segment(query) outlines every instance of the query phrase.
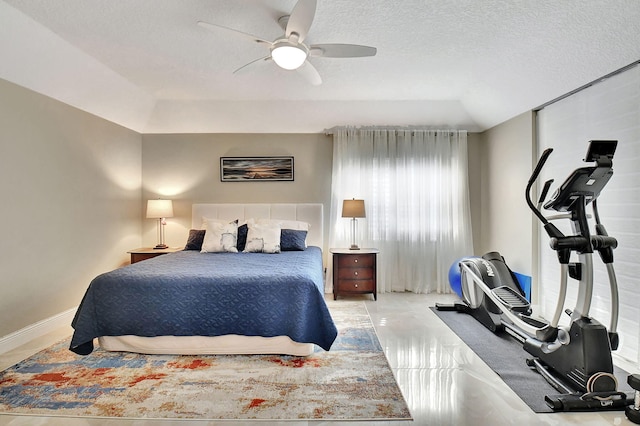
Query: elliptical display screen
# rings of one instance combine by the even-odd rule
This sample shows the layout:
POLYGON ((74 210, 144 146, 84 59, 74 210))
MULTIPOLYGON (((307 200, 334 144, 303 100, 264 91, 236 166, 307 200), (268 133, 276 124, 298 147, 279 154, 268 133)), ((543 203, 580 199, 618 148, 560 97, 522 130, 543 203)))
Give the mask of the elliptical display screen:
POLYGON ((551 199, 544 206, 545 209, 551 209, 562 212, 567 211, 573 211, 576 200, 585 199, 585 205, 596 199, 613 174, 612 163, 612 159, 617 145, 617 141, 591 141, 584 162, 596 162, 596 166, 579 168, 573 171, 570 175, 556 191, 551 199))

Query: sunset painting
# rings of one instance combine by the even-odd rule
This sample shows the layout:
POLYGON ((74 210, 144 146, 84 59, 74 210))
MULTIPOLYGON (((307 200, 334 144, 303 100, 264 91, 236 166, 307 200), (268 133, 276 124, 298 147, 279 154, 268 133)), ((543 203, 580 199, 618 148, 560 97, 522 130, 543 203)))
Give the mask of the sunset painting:
POLYGON ((294 161, 293 157, 221 157, 220 164, 221 181, 226 182, 253 181, 294 181, 294 161))

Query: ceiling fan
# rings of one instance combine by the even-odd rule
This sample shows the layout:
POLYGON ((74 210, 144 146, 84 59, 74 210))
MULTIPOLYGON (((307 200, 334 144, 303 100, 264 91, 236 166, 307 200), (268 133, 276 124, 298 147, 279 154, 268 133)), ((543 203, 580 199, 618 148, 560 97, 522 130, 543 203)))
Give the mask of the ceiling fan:
POLYGON ((375 56, 377 49, 373 47, 350 44, 314 44, 310 45, 303 43, 313 22, 316 10, 317 0, 298 0, 290 15, 281 17, 278 21, 286 33, 272 42, 259 37, 237 30, 220 25, 201 21, 196 24, 213 31, 222 29, 247 38, 256 43, 265 45, 269 50, 269 55, 257 59, 235 70, 234 74, 258 62, 272 60, 280 67, 287 70, 296 70, 300 73, 313 85, 318 85, 322 83, 322 79, 314 66, 308 61, 309 57, 345 58, 375 56))

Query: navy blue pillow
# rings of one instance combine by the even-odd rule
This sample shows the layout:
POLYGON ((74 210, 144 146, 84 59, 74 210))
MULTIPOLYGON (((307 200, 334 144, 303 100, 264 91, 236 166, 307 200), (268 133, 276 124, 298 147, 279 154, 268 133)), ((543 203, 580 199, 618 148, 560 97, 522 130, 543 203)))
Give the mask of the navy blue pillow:
POLYGON ((245 249, 248 230, 248 226, 247 224, 243 224, 238 227, 237 236, 237 245, 238 252, 242 252, 245 249))
POLYGON ((306 248, 305 242, 307 234, 307 230, 303 230, 281 229, 280 247, 281 251, 304 251, 306 248))
POLYGON ((196 250, 200 251, 202 247, 203 241, 205 234, 205 230, 195 229, 190 229, 188 240, 185 246, 184 250, 196 250))

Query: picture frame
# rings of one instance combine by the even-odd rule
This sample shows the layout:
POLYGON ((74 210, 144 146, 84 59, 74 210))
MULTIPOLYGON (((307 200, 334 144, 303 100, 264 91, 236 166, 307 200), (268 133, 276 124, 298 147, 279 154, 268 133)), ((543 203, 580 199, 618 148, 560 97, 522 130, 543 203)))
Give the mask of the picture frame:
POLYGON ((225 182, 288 181, 294 181, 294 156, 270 156, 268 157, 220 157, 220 176, 221 182, 225 182))

